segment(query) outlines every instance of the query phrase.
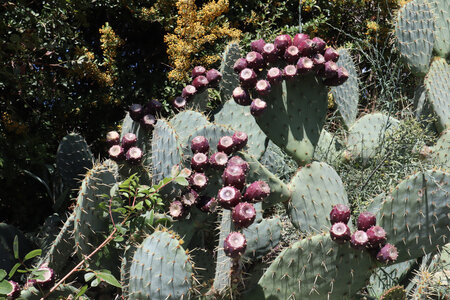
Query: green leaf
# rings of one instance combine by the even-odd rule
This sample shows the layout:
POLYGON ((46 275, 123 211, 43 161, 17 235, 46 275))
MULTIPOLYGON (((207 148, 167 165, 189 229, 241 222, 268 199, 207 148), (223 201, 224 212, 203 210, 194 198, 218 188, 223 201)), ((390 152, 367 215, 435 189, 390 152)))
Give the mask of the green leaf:
POLYGON ((193 172, 189 169, 187 168, 183 168, 185 169, 182 169, 178 176, 185 177, 185 178, 189 177, 192 173, 193 172))
POLYGON ((75 297, 75 300, 82 296, 83 295, 84 295, 88 288, 88 285, 84 285, 80 290, 75 297))
POLYGON ((1 281, 7 276, 7 272, 5 270, 1 269, 0 270, 0 281, 1 281))
POLYGON ((124 240, 123 236, 119 236, 121 235, 117 236, 114 238, 115 243, 116 242, 120 242, 124 241, 124 240))
POLYGON ((134 208, 137 210, 142 210, 143 208, 143 202, 141 201, 137 203, 134 208))
POLYGON ((25 256, 24 261, 26 261, 42 254, 42 250, 41 249, 38 249, 31 251, 25 256))
POLYGON ((174 165, 171 170, 171 175, 172 177, 176 177, 179 173, 179 165, 174 165))
POLYGON ((6 295, 12 292, 13 288, 12 284, 5 280, 1 281, 0 282, 0 295, 6 295))
POLYGON ((84 276, 85 283, 86 282, 88 282, 94 278, 95 274, 96 273, 90 272, 88 274, 87 272, 84 276))
POLYGON ((97 272, 97 277, 103 280, 109 284, 115 286, 119 288, 122 288, 121 284, 119 283, 115 277, 111 274, 103 272, 99 272, 98 274, 97 272))
POLYGON ((14 239, 13 246, 14 257, 17 261, 19 258, 19 247, 18 236, 16 235, 14 239))
POLYGON ((96 287, 100 284, 101 280, 97 278, 95 279, 91 282, 91 287, 96 287))
POLYGON ((14 275, 17 270, 21 265, 20 263, 16 263, 12 268, 9 273, 8 276, 10 278, 14 275))
POLYGON ((24 274, 29 272, 26 270, 18 269, 17 272, 19 273, 21 273, 24 274))
POLYGON ((182 186, 188 186, 189 184, 189 183, 186 178, 180 176, 175 178, 175 182, 182 186))

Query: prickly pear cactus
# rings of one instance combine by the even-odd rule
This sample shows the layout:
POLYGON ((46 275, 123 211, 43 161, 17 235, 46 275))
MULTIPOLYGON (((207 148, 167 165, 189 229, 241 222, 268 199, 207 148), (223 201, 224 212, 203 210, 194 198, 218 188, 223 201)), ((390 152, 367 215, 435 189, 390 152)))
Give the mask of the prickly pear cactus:
POLYGON ((324 129, 322 129, 318 144, 315 150, 314 155, 314 159, 319 161, 323 161, 329 163, 333 163, 340 159, 342 144, 339 139, 337 135, 330 133, 324 129))
POLYGON ((380 299, 381 300, 406 300, 407 298, 405 289, 401 286, 395 286, 386 291, 383 294, 380 299))
POLYGON ((447 0, 427 0, 428 3, 433 12, 435 19, 435 24, 436 28, 435 35, 434 49, 438 55, 445 58, 450 51, 450 2, 447 0))
POLYGON ((243 231, 243 233, 247 240, 247 248, 244 256, 251 259, 259 259, 268 254, 272 250, 280 243, 281 239, 281 227, 282 229, 281 219, 278 217, 267 219, 262 219, 260 222, 254 223, 243 231))
POLYGON ((397 22, 395 26, 395 32, 398 42, 398 47, 405 61, 413 73, 419 76, 423 76, 427 73, 435 39, 435 33, 436 29, 433 12, 428 3, 424 0, 415 0, 408 3, 399 10, 397 17, 397 22))
POLYGON ((156 231, 147 237, 134 253, 130 269, 128 292, 127 299, 150 299, 154 300, 185 299, 189 298, 192 282, 194 277, 192 264, 189 256, 183 248, 181 243, 177 236, 167 231, 156 231))
POLYGON ((239 84, 239 80, 235 74, 233 68, 233 66, 236 60, 241 57, 241 50, 239 44, 232 42, 227 45, 222 55, 222 59, 220 69, 222 75, 222 79, 219 84, 219 88, 222 101, 227 101, 231 98, 233 90, 239 84))
POLYGON ((438 127, 441 131, 449 127, 450 127, 450 84, 449 86, 450 78, 450 67, 444 58, 437 58, 432 63, 430 69, 425 78, 425 86, 427 98, 438 118, 437 123, 438 127))
POLYGON ((337 65, 341 67, 345 67, 349 74, 347 81, 341 85, 330 88, 338 108, 338 110, 347 128, 348 128, 355 122, 358 111, 359 91, 358 74, 352 57, 348 49, 340 48, 342 49, 338 49, 339 59, 337 65))
POLYGON ((247 299, 323 299, 351 299, 354 293, 364 286, 370 275, 369 269, 372 264, 372 260, 366 252, 353 250, 348 244, 340 245, 332 241, 327 233, 310 236, 295 243, 281 252, 262 276, 256 288, 246 295, 247 299))
POLYGON ((438 167, 448 172, 450 172, 450 128, 441 133, 441 135, 437 141, 435 146, 433 147, 431 157, 431 161, 438 167))
POLYGON ((72 188, 76 187, 87 171, 92 168, 94 158, 86 142, 83 137, 75 133, 71 133, 63 138, 58 147, 56 159, 57 170, 61 175, 65 186, 72 188))

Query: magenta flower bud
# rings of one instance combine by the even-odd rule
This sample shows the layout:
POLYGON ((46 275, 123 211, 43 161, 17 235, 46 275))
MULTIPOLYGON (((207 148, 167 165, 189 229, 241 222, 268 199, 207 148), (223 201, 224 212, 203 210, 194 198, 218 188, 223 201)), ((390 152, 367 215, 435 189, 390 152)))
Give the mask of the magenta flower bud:
POLYGON ((171 203, 169 207, 169 213, 172 218, 176 220, 179 219, 183 218, 187 213, 187 211, 183 205, 181 201, 176 200, 171 203))
POLYGON ((262 96, 264 96, 270 93, 271 89, 271 85, 270 85, 269 81, 265 80, 259 80, 256 84, 255 89, 258 94, 262 96))
POLYGON ((252 51, 258 52, 258 53, 262 54, 264 45, 266 44, 264 40, 262 38, 258 40, 256 40, 251 42, 251 47, 252 51))
POLYGON ((162 109, 162 104, 158 100, 152 99, 145 105, 144 110, 144 114, 150 114, 155 115, 161 111, 162 109))
POLYGON ((242 233, 238 232, 231 232, 226 238, 224 242, 224 251, 226 255, 227 256, 233 258, 237 258, 243 255, 246 249, 247 243, 245 236, 242 233))
POLYGON ((195 87, 198 92, 202 91, 207 88, 208 84, 209 84, 208 80, 205 76, 201 75, 199 76, 198 76, 192 81, 192 85, 195 87))
POLYGON ((368 236, 369 241, 368 242, 368 247, 372 249, 379 249, 385 244, 386 240, 386 233, 384 229, 382 227, 378 226, 371 226, 366 232, 368 236))
POLYGON ((143 157, 143 153, 141 149, 137 147, 130 147, 126 153, 126 161, 131 164, 137 165, 141 163, 143 157))
POLYGON ((197 203, 198 195, 198 193, 194 190, 190 190, 190 191, 182 196, 181 199, 182 204, 187 207, 191 207, 193 205, 197 203))
POLYGON ((211 69, 207 71, 206 76, 208 82, 210 87, 214 87, 218 85, 218 84, 222 78, 222 74, 217 70, 215 69, 211 69))
POLYGON ((310 58, 306 57, 301 57, 298 61, 296 66, 299 74, 306 74, 312 71, 314 67, 314 63, 313 62, 310 58))
POLYGON ((139 121, 142 116, 143 116, 144 112, 144 108, 142 105, 138 104, 132 104, 129 108, 130 117, 135 121, 139 121))
POLYGON ((275 45, 271 43, 267 43, 263 48, 263 50, 262 54, 265 61, 271 63, 276 62, 278 59, 278 50, 275 45))
POLYGON ((352 247, 359 250, 363 249, 367 246, 368 242, 368 237, 365 231, 359 230, 353 233, 351 237, 351 241, 350 242, 352 247))
POLYGON ((232 220, 236 227, 241 228, 246 228, 251 225, 254 221, 256 217, 256 211, 252 203, 242 202, 236 205, 233 209, 232 214, 232 220))
POLYGON ((334 48, 330 47, 328 48, 326 48, 324 53, 324 57, 326 61, 332 61, 337 62, 339 58, 339 54, 334 48))
POLYGON ((253 100, 250 106, 250 110, 251 114, 255 117, 257 117, 263 114, 267 107, 267 103, 259 98, 257 98, 253 100))
POLYGON ((237 131, 232 136, 234 151, 239 151, 243 149, 247 144, 248 140, 248 136, 245 132, 237 131))
POLYGON ((252 183, 247 187, 247 188, 244 195, 244 200, 251 203, 254 203, 262 201, 267 197, 270 195, 270 188, 268 184, 264 181, 256 181, 252 183))
POLYGON ((181 97, 176 97, 173 102, 173 106, 178 110, 182 110, 185 109, 187 104, 186 99, 180 96, 181 97))
POLYGON ((345 223, 339 222, 333 224, 330 231, 330 235, 333 241, 334 241, 341 244, 351 239, 350 229, 349 228, 345 223))
POLYGON ((233 69, 236 73, 240 73, 243 69, 247 68, 247 60, 244 58, 239 58, 235 63, 233 67, 233 69))
POLYGON ((210 156, 209 164, 215 169, 222 170, 226 167, 228 160, 228 156, 226 153, 222 152, 217 152, 210 156))
POLYGON ((283 76, 282 72, 279 68, 273 67, 268 70, 267 76, 267 80, 268 80, 270 84, 274 85, 279 83, 283 80, 283 76))
POLYGON ((191 99, 197 92, 197 89, 192 85, 188 85, 184 87, 182 91, 182 97, 186 99, 187 100, 191 99))
POLYGON ((249 164, 243 159, 239 156, 232 156, 228 161, 227 167, 230 166, 237 166, 241 168, 244 172, 245 173, 247 173, 249 169, 249 164))
POLYGON ((338 204, 334 206, 333 207, 330 213, 330 218, 331 224, 338 223, 336 222, 341 222, 347 224, 350 218, 350 213, 351 215, 350 209, 349 207, 343 204, 338 204))
POLYGON ((317 54, 323 54, 325 50, 326 45, 325 41, 318 37, 314 37, 312 40, 312 41, 315 45, 314 52, 317 54))
POLYGON ((295 46, 289 46, 286 50, 284 54, 284 57, 287 63, 289 64, 293 64, 297 62, 300 56, 300 54, 299 49, 295 46))
POLYGON ((398 257, 398 253, 397 248, 393 245, 388 243, 383 247, 381 248, 376 257, 378 261, 382 262, 383 263, 391 263, 396 261, 398 257))
POLYGON ((248 64, 248 68, 257 69, 255 70, 262 68, 264 65, 264 60, 263 56, 259 53, 254 51, 250 51, 246 56, 247 64, 248 64))
POLYGON ((241 167, 237 166, 230 166, 228 165, 225 169, 222 175, 222 180, 224 185, 227 186, 232 186, 240 190, 245 186, 245 181, 246 175, 244 171, 241 167))
POLYGON ((337 77, 338 75, 338 67, 336 63, 332 61, 327 61, 324 65, 324 77, 328 79, 337 77))
POLYGON ((125 153, 123 148, 119 145, 112 145, 108 151, 108 152, 110 159, 114 160, 115 161, 120 161, 125 159, 125 153))
POLYGON ((197 66, 193 68, 192 73, 192 79, 194 79, 199 76, 204 76, 206 73, 206 68, 202 66, 197 66))
POLYGON ((283 73, 283 78, 287 80, 293 79, 297 74, 297 70, 296 66, 292 65, 288 65, 284 68, 283 73))
POLYGON ((282 35, 280 35, 276 37, 274 43, 275 47, 279 50, 279 54, 284 54, 284 53, 288 47, 292 45, 292 40, 290 36, 286 34, 282 35))
POLYGON ((140 125, 146 130, 149 131, 153 130, 155 125, 156 125, 157 120, 154 115, 148 114, 142 117, 140 121, 140 125))
POLYGON ((120 134, 116 131, 110 131, 107 133, 106 140, 109 146, 118 145, 120 142, 120 134))
POLYGON ((228 136, 224 136, 220 138, 217 146, 217 150, 220 152, 223 152, 229 155, 230 154, 234 151, 234 145, 232 137, 228 136))
POLYGON ((191 142, 191 149, 193 153, 201 152, 202 153, 208 153, 209 149, 209 143, 207 139, 203 136, 197 136, 193 138, 191 142))
POLYGON ((251 104, 251 101, 250 96, 246 90, 239 86, 234 89, 232 94, 234 101, 238 104, 243 106, 247 106, 251 104))
POLYGON ((135 134, 133 133, 127 133, 123 136, 122 141, 122 146, 124 149, 125 150, 129 149, 131 147, 135 146, 137 142, 137 138, 135 134))
POLYGON ((257 81, 257 76, 254 70, 249 68, 244 68, 240 73, 240 81, 242 86, 248 88, 253 88, 255 85, 257 81))
POLYGON ((194 154, 191 160, 191 169, 197 172, 204 172, 208 166, 209 164, 208 158, 206 154, 201 152, 198 152, 194 154))
POLYGON ((189 178, 190 185, 192 188, 193 189, 198 192, 203 190, 207 187, 208 181, 208 179, 205 174, 201 173, 193 173, 189 178))
POLYGON ((231 209, 239 203, 241 198, 241 194, 239 190, 232 186, 227 186, 220 189, 217 196, 218 203, 225 209, 231 209))
POLYGON ((310 38, 308 34, 303 33, 299 33, 295 35, 293 40, 293 44, 294 46, 299 47, 300 43, 305 40, 310 38))
POLYGON ((357 220, 357 226, 358 230, 365 231, 366 231, 373 226, 377 225, 376 224, 376 217, 373 213, 369 212, 361 212, 357 220))
POLYGON ((303 40, 298 47, 300 54, 301 57, 305 56, 309 57, 316 53, 314 53, 315 44, 312 40, 308 39, 304 40, 303 40))

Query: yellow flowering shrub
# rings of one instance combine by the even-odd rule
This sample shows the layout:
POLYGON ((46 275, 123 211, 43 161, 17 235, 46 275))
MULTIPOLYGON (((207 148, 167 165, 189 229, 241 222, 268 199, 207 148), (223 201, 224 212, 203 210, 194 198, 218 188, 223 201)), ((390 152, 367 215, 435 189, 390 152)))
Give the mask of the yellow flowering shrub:
POLYGON ((18 135, 21 135, 27 132, 27 126, 21 122, 15 120, 9 113, 5 112, 3 112, 1 116, 1 120, 4 126, 7 131, 18 135))
POLYGON ((76 71, 79 76, 88 78, 93 80, 103 87, 112 87, 117 77, 117 68, 115 63, 115 59, 117 55, 117 49, 123 44, 123 40, 119 38, 107 22, 106 24, 99 29, 101 46, 103 57, 103 62, 98 62, 95 57, 94 53, 90 51, 85 47, 78 47, 76 50, 76 54, 81 57, 84 57, 81 68, 77 68, 76 71))
POLYGON ((229 4, 229 0, 220 0, 208 2, 199 10, 193 0, 178 0, 176 4, 178 15, 175 28, 172 33, 166 34, 164 38, 167 48, 167 53, 171 64, 173 68, 168 75, 169 79, 183 81, 189 78, 189 70, 194 66, 199 64, 207 67, 220 59, 219 55, 200 55, 201 52, 205 50, 208 45, 211 45, 218 40, 223 38, 240 39, 241 31, 231 27, 227 21, 216 22, 218 17, 227 12, 229 4))

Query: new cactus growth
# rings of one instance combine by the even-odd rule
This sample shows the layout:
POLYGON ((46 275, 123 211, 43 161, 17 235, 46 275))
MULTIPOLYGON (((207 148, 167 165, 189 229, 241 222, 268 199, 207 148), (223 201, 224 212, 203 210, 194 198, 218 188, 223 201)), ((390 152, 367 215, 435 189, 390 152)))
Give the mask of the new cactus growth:
POLYGON ((250 96, 246 90, 240 87, 236 87, 233 91, 232 95, 235 102, 240 105, 246 106, 250 104, 251 102, 250 96))
POLYGON ((230 154, 234 151, 234 145, 233 138, 230 136, 224 136, 219 139, 219 143, 217 145, 217 149, 219 152, 223 152, 229 155, 230 154))
POLYGON ((136 165, 141 163, 143 157, 143 153, 141 149, 137 147, 132 147, 128 149, 125 156, 126 156, 126 161, 131 164, 135 164, 136 165))
POLYGON ((230 166, 227 166, 224 171, 222 175, 222 178, 224 185, 232 186, 240 190, 244 187, 245 183, 245 179, 246 175, 244 170, 241 167, 234 165, 230 166))
POLYGON ((174 201, 170 204, 169 211, 170 216, 174 219, 179 219, 185 216, 186 214, 186 210, 182 202, 177 200, 178 201, 174 201))
POLYGON ((193 189, 197 191, 201 191, 205 189, 208 183, 208 179, 206 175, 202 173, 193 173, 190 178, 190 184, 193 189))
POLYGON ((125 153, 123 148, 119 145, 112 145, 108 151, 108 153, 110 158, 115 161, 120 161, 125 159, 125 153))
POLYGON ((239 131, 237 131, 233 134, 232 139, 233 143, 234 151, 239 151, 243 149, 247 144, 248 140, 248 136, 245 132, 239 131))
POLYGON ((123 137, 121 142, 121 146, 126 150, 127 150, 132 147, 136 146, 137 142, 137 138, 135 134, 133 133, 126 133, 123 137))

